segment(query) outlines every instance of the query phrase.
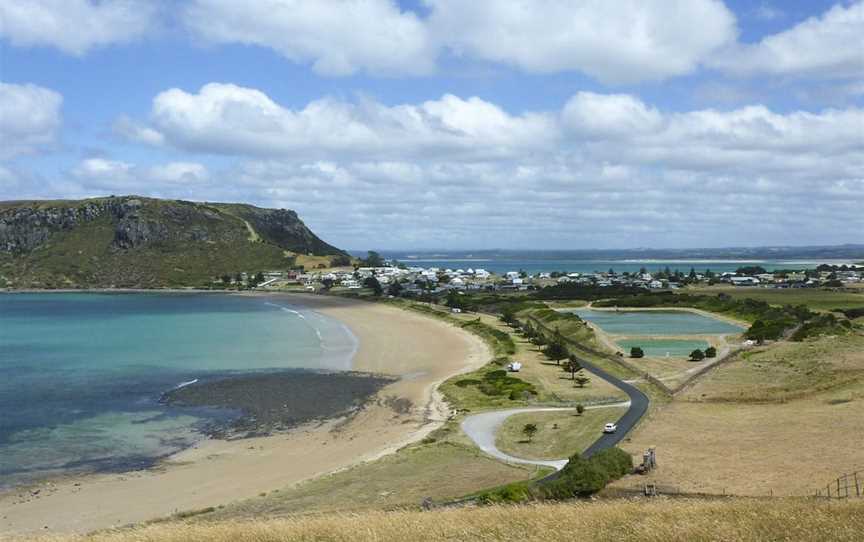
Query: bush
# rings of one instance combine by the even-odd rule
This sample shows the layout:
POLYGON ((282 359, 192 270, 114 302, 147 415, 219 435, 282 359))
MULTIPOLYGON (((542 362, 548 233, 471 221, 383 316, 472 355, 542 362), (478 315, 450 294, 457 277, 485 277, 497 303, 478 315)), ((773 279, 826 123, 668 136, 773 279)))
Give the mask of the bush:
POLYGON ((527 482, 516 482, 502 487, 486 491, 478 495, 478 502, 482 504, 517 503, 525 502, 533 498, 530 488, 527 482))
POLYGON ((633 461, 630 454, 618 448, 614 447, 599 452, 590 459, 602 466, 610 477, 610 479, 617 479, 629 473, 633 470, 633 461))
POLYGON ((701 361, 705 359, 705 354, 702 350, 698 349, 693 350, 690 355, 690 360, 693 361, 701 361))
POLYGON ((597 453, 589 459, 583 458, 579 455, 574 455, 561 472, 558 479, 541 486, 541 493, 545 498, 554 499, 562 499, 588 496, 601 490, 610 482, 632 471, 633 467, 632 458, 628 453, 615 447, 597 453))
POLYGON ((633 358, 640 358, 644 357, 644 352, 642 348, 640 347, 632 347, 630 353, 630 357, 633 358))

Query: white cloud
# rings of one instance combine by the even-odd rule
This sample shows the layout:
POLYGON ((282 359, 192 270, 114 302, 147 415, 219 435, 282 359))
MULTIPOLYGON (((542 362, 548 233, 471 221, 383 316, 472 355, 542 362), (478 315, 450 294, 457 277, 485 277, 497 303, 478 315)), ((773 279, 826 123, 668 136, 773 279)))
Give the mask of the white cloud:
POLYGON ((628 94, 577 93, 558 110, 517 115, 483 99, 446 96, 431 102, 387 106, 371 101, 317 100, 295 111, 252 89, 215 83, 191 94, 175 89, 157 95, 151 116, 152 128, 164 138, 164 153, 179 149, 236 155, 239 161, 217 168, 191 160, 148 165, 98 158, 83 161, 64 178, 52 180, 53 194, 74 196, 121 193, 216 201, 239 201, 296 209, 313 229, 338 246, 353 247, 463 247, 542 247, 765 244, 853 242, 864 225, 864 142, 861 138, 864 110, 855 107, 779 113, 759 104, 728 110, 703 109, 669 113, 628 94), (358 224, 363 231, 365 241, 357 238, 358 224))
POLYGON ((31 84, 21 85, 0 82, 0 159, 7 159, 21 155, 32 154, 55 144, 62 121, 60 108, 63 100, 61 95, 51 90, 31 84))
POLYGON ((181 148, 211 153, 277 155, 295 154, 328 156, 334 153, 369 154, 378 156, 415 154, 420 155, 447 153, 471 156, 506 156, 525 148, 537 148, 555 140, 557 134, 555 120, 549 115, 529 113, 510 115, 497 106, 475 97, 464 99, 450 95, 417 105, 387 106, 367 99, 354 103, 325 98, 311 102, 300 110, 291 110, 280 105, 258 90, 227 84, 213 83, 203 86, 196 95, 172 88, 155 96, 151 116, 153 128, 170 143, 181 148))
POLYGON ((130 141, 155 146, 161 146, 164 142, 164 137, 157 131, 151 128, 140 126, 135 123, 127 116, 122 116, 113 123, 112 130, 117 136, 130 141))
POLYGON ((70 171, 70 175, 78 184, 79 189, 114 190, 129 192, 146 191, 160 191, 170 187, 184 187, 198 185, 210 179, 209 171, 202 164, 191 162, 172 162, 150 166, 141 166, 123 161, 100 158, 90 158, 82 161, 70 171))
POLYGON ((157 11, 157 3, 144 0, 3 0, 0 4, 0 36, 7 39, 15 46, 51 46, 73 55, 83 55, 93 48, 111 44, 128 42, 139 38, 152 29, 157 11))
POLYGON ((402 11, 394 0, 344 0, 332 1, 274 0, 240 3, 229 0, 193 0, 183 16, 186 26, 204 42, 250 44, 271 48, 295 63, 311 63, 314 70, 323 75, 346 75, 364 71, 375 74, 426 75, 435 69, 436 59, 446 50, 469 59, 508 64, 528 72, 540 73, 580 71, 606 82, 614 83, 658 80, 690 72, 711 53, 735 40, 736 17, 718 0, 590 0, 576 3, 568 0, 425 0, 429 14, 425 19, 410 11, 402 11))
POLYGON ((413 12, 402 12, 393 0, 338 0, 322 1, 284 0, 261 0, 253 2, 237 2, 233 0, 192 0, 185 13, 184 22, 200 39, 214 43, 241 43, 269 47, 294 62, 310 63, 316 72, 326 75, 348 75, 360 71, 391 74, 423 74, 432 71, 435 55, 425 25, 413 12))
POLYGON ((567 71, 581 71, 604 82, 615 83, 662 79, 690 72, 709 54, 734 40, 736 31, 734 15, 720 2, 715 0, 592 0, 577 3, 565 0, 472 0, 427 0, 432 10, 430 26, 438 39, 462 56, 513 65, 527 72, 544 73, 567 71))
POLYGON ((199 163, 185 162, 173 162, 165 164, 152 166, 145 172, 145 176, 156 182, 165 183, 200 183, 209 179, 209 173, 206 167, 199 163))
POLYGON ((567 102, 562 113, 562 118, 565 125, 575 133, 591 137, 605 137, 626 136, 658 130, 662 122, 661 114, 655 108, 650 108, 633 96, 618 94, 611 95, 586 92, 579 92, 567 102))
POLYGON ((859 1, 847 6, 838 4, 819 17, 812 17, 785 31, 766 37, 756 44, 737 45, 713 61, 716 67, 733 74, 743 75, 764 74, 776 75, 861 78, 864 74, 864 2, 859 1))

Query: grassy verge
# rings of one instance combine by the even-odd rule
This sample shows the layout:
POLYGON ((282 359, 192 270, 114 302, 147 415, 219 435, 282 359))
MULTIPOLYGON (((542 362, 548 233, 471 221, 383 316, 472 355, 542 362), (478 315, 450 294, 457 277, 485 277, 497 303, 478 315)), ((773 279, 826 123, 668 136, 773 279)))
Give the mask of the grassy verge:
POLYGON ((814 311, 828 311, 858 307, 864 307, 864 293, 860 292, 836 291, 813 288, 778 289, 758 288, 749 288, 722 286, 689 287, 688 292, 710 295, 724 294, 734 299, 743 299, 747 298, 765 302, 775 306, 792 305, 804 305, 814 311))
POLYGON ((530 479, 539 473, 538 469, 505 464, 488 457, 471 445, 448 441, 431 443, 427 441, 374 461, 259 497, 227 505, 208 513, 197 515, 196 520, 250 519, 312 513, 351 512, 374 509, 418 508, 424 499, 429 498, 436 502, 454 499, 496 485, 530 479))
POLYGON ((509 454, 530 459, 553 460, 564 458, 582 452, 601 436, 604 423, 613 422, 626 412, 626 408, 611 408, 589 409, 579 416, 575 411, 549 412, 537 412, 518 414, 509 417, 498 431, 496 445, 499 449, 509 454), (535 424, 538 430, 529 442, 523 433, 523 429, 526 424, 535 424))

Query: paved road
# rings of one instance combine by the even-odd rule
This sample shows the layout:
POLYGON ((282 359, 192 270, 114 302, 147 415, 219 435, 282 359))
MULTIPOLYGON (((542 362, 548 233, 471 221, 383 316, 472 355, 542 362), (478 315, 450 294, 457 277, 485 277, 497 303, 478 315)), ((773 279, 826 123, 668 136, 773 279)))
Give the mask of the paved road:
MULTIPOLYGON (((507 462, 552 467, 557 471, 562 469, 568 462, 567 458, 556 460, 532 460, 517 457, 504 453, 495 446, 496 434, 507 418, 516 414, 531 412, 573 411, 575 408, 536 407, 538 408, 518 408, 480 413, 466 417, 461 424, 462 429, 475 443, 479 448, 487 454, 507 462)), ((628 402, 612 404, 589 406, 586 409, 591 409, 628 406, 628 402)))
MULTIPOLYGON (((467 416, 461 425, 462 429, 475 443, 479 448, 489 455, 508 462, 553 467, 556 471, 551 478, 566 465, 568 459, 542 461, 514 457, 499 450, 495 445, 495 436, 499 428, 508 417, 518 413, 566 410, 574 410, 570 408, 550 408, 520 408, 488 412, 467 416)), ((597 408, 623 406, 629 405, 629 410, 617 421, 618 431, 613 434, 602 434, 582 455, 587 458, 602 450, 613 447, 627 435, 646 412, 649 404, 649 398, 636 387, 615 377, 589 362, 579 359, 580 364, 589 372, 624 391, 630 398, 629 402, 591 406, 586 408, 597 408)))

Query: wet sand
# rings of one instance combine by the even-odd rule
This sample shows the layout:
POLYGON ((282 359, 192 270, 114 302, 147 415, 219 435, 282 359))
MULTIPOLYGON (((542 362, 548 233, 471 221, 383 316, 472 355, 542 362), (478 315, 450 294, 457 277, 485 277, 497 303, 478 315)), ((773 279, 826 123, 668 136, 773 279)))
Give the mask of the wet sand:
MULTIPOLYGON (((492 355, 480 339, 446 323, 386 305, 314 295, 287 294, 282 298, 342 321, 360 341, 353 365, 353 370, 400 377, 397 381, 384 387, 368 405, 350 418, 310 423, 283 434, 237 440, 207 440, 164 461, 158 467, 144 471, 83 476, 0 495, 0 533, 51 532, 81 532, 129 524, 248 498, 363 462, 372 460, 420 439, 439 426, 450 414, 436 389, 438 384, 452 375, 470 371, 488 362, 492 355)), ((277 298, 280 294, 266 294, 250 294, 277 298)))

